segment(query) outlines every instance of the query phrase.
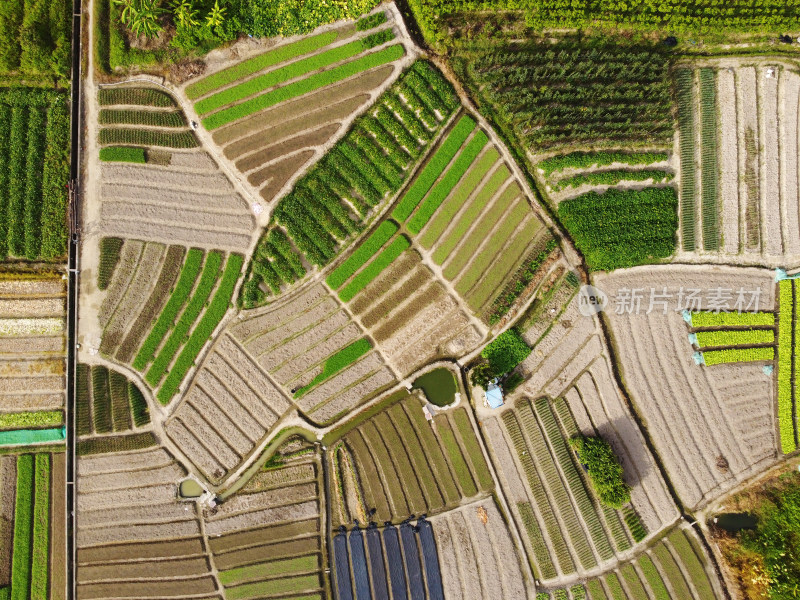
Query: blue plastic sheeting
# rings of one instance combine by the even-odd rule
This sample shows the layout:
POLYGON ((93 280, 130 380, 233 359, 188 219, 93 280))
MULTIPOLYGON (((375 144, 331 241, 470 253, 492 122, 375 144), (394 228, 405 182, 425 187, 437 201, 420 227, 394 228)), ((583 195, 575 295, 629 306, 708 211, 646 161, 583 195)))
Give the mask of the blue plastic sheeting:
POLYGON ((65 427, 49 429, 36 429, 22 430, 0 431, 0 446, 13 445, 27 445, 40 443, 57 442, 62 442, 65 438, 65 427))
POLYGON ((379 531, 374 526, 365 531, 367 545, 375 600, 389 600, 387 575, 384 563, 383 554, 379 531))
POLYGON ((415 532, 413 527, 407 523, 400 524, 400 532, 405 560, 405 565, 408 578, 411 600, 425 600, 425 595, 422 577, 419 552, 415 532))
POLYGON ((418 534, 423 557, 428 591, 428 596, 430 600, 444 600, 443 589, 436 545, 434 539, 432 525, 426 520, 422 518, 417 522, 418 534))
POLYGON ((393 600, 407 600, 406 587, 406 579, 400 547, 398 532, 394 526, 390 526, 385 529, 383 534, 385 547, 389 569, 390 581, 393 600))
POLYGON ((349 539, 350 554, 352 563, 355 586, 356 598, 359 600, 372 600, 370 585, 365 552, 362 534, 360 528, 356 527, 350 532, 349 539))
POLYGON ((333 538, 335 569, 336 588, 338 600, 353 600, 353 594, 352 585, 350 577, 349 558, 348 554, 347 539, 345 533, 340 533, 333 538))

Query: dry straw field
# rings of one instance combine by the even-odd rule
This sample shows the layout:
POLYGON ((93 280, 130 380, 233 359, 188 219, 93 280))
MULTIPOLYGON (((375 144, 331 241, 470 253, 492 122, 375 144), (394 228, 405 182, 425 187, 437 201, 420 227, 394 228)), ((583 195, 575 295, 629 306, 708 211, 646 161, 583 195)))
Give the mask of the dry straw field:
POLYGON ((681 158, 681 238, 683 251, 712 251, 727 255, 738 255, 746 263, 784 264, 787 258, 792 262, 800 256, 800 215, 797 136, 800 93, 800 76, 794 66, 777 61, 720 59, 696 69, 682 68, 676 72, 676 89, 679 105, 679 151, 681 158))
POLYGON ((58 275, 38 275, 36 276, 4 277, 0 282, 0 393, 0 429, 60 425, 63 421, 61 410, 64 404, 65 382, 65 336, 66 282, 58 275))
POLYGON ((733 301, 739 288, 760 291, 759 310, 773 310, 775 302, 773 273, 768 270, 726 267, 704 268, 681 266, 663 266, 657 272, 640 268, 597 277, 598 286, 607 293, 626 288, 654 288, 672 295, 671 308, 665 313, 659 306, 648 315, 645 307, 637 314, 605 312, 629 393, 643 419, 680 498, 687 506, 697 507, 773 462, 777 456, 778 440, 772 399, 774 391, 773 376, 763 373, 764 362, 734 363, 703 367, 694 364, 692 346, 687 341, 688 325, 675 309, 680 289, 714 290, 719 288, 733 290, 733 301))

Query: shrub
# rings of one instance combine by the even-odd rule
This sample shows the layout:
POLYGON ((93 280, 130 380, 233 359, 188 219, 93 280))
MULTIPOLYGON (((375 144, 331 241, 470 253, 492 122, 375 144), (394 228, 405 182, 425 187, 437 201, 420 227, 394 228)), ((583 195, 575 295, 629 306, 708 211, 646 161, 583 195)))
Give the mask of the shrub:
POLYGON ((107 237, 100 240, 100 255, 98 271, 98 279, 97 283, 98 289, 103 290, 107 289, 120 258, 120 254, 123 244, 123 240, 115 237, 107 237))
POLYGON ((381 11, 370 15, 363 17, 356 22, 356 31, 362 31, 372 29, 386 22, 387 18, 385 11, 381 11))
POLYGON ((372 349, 372 344, 367 338, 363 338, 343 348, 326 359, 321 372, 310 382, 296 391, 293 397, 298 398, 317 385, 323 382, 353 363, 372 349))
POLYGON ((481 362, 472 369, 470 373, 470 379, 473 385, 481 387, 485 390, 488 386, 490 381, 492 381, 497 375, 490 362, 481 362))
POLYGON ((624 480, 622 467, 616 455, 608 442, 598 437, 587 437, 579 436, 570 440, 571 445, 578 455, 580 461, 587 469, 591 483, 599 498, 606 505, 619 510, 630 501, 630 488, 624 480))
POLYGON ((126 162, 144 164, 146 160, 144 148, 117 146, 110 146, 112 147, 101 148, 99 154, 100 161, 117 162, 126 162))
POLYGON ((499 335, 482 350, 481 356, 489 361, 494 371, 499 375, 504 374, 509 372, 524 360, 532 351, 516 329, 509 329, 499 335))

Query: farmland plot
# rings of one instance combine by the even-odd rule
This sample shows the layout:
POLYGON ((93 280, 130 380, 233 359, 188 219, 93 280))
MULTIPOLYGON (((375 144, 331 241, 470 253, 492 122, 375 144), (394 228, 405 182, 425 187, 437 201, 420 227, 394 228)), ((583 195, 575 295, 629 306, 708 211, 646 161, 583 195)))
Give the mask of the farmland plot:
POLYGON ((395 382, 395 376, 377 351, 373 350, 363 331, 347 314, 322 285, 317 284, 277 307, 261 311, 230 325, 229 332, 283 390, 285 395, 292 398, 298 408, 316 422, 330 422, 364 402, 368 398, 389 387, 395 382))
POLYGON ((692 310, 709 309, 716 289, 729 294, 731 308, 742 290, 745 308, 756 293, 758 305, 746 310, 772 310, 774 303, 772 273, 765 270, 717 267, 712 270, 689 267, 664 267, 656 274, 643 274, 641 269, 599 277, 596 284, 612 296, 618 290, 653 289, 670 304, 666 312, 659 303, 649 315, 644 305, 638 314, 606 312, 616 346, 620 349, 621 369, 630 393, 644 420, 681 499, 690 507, 702 506, 711 496, 717 495, 773 461, 777 454, 776 426, 772 408, 773 377, 763 373, 764 362, 722 364, 711 367, 698 367, 693 360, 693 350, 687 343, 688 330, 680 312, 674 310, 681 301, 692 310), (700 290, 693 300, 687 298, 690 290, 700 290), (708 299, 704 305, 703 290, 708 290, 708 299), (678 294, 683 289, 683 300, 678 294))
MULTIPOLYGON (((697 223, 696 248, 738 258, 743 263, 784 264, 785 258, 800 255, 800 207, 798 201, 798 155, 796 139, 800 93, 800 76, 787 65, 775 62, 749 61, 747 66, 728 61, 695 70, 684 69, 680 72, 692 88, 681 101, 688 114, 696 113, 701 126, 698 131, 681 130, 681 144, 696 147, 697 161, 682 160, 682 170, 694 183, 681 188, 682 202, 688 211, 683 220, 693 214, 697 223)), ((695 251, 695 244, 685 235, 685 227, 682 243, 685 252, 695 251)))
POLYGON ((281 466, 265 468, 257 473, 248 485, 205 515, 205 528, 212 557, 227 600, 292 596, 320 600, 326 596, 322 570, 326 563, 320 502, 321 474, 318 454, 299 451, 296 458, 284 455, 281 466), (257 478, 258 486, 250 486, 257 478))
POLYGON ((444 598, 438 552, 433 523, 421 517, 413 527, 410 523, 404 523, 398 528, 391 526, 379 529, 373 522, 369 528, 362 530, 357 526, 348 532, 341 531, 333 538, 335 571, 335 584, 339 598, 354 597, 346 592, 355 590, 356 597, 364 597, 371 587, 378 598, 388 598, 390 588, 396 597, 403 597, 407 586, 413 598, 437 600, 444 598))
POLYGON ((64 403, 65 375, 65 335, 66 283, 60 276, 42 275, 33 277, 5 278, 0 281, 0 379, 0 429, 54 426, 63 424, 62 408, 64 403))
POLYGON ((165 425, 165 431, 186 457, 200 469, 206 477, 216 481, 247 458, 281 416, 292 407, 281 389, 275 385, 262 369, 229 334, 225 333, 217 341, 199 369, 188 391, 165 425))
POLYGON ((413 396, 402 397, 395 403, 350 431, 342 438, 341 444, 329 445, 333 475, 331 480, 337 482, 333 513, 333 526, 350 522, 360 514, 376 509, 374 520, 398 522, 412 514, 434 514, 458 505, 462 499, 486 494, 495 487, 472 427, 471 418, 463 407, 437 415, 430 424, 425 419, 420 398, 413 396))
POLYGON ((145 398, 137 384, 118 371, 99 365, 91 366, 79 363, 77 370, 76 421, 78 437, 112 433, 124 433, 148 427, 150 421, 149 409, 145 398))
POLYGON ((531 597, 532 582, 528 580, 524 559, 519 554, 503 516, 491 499, 471 503, 460 508, 432 517, 433 529, 439 553, 445 597, 449 599, 483 599, 498 598, 521 599, 531 597))
POLYGON ((275 199, 283 187, 307 166, 321 157, 328 142, 341 133, 348 121, 366 106, 372 103, 386 83, 397 77, 410 44, 398 13, 388 10, 389 22, 364 31, 348 25, 274 47, 268 51, 205 77, 185 88, 205 128, 213 132, 214 141, 222 146, 224 154, 267 202, 275 199))
POLYGON ((79 596, 87 598, 121 598, 217 596, 217 583, 212 575, 208 556, 203 543, 199 518, 194 503, 177 502, 177 483, 185 474, 184 469, 162 448, 98 456, 82 457, 78 465, 77 508, 81 515, 77 533, 77 583, 79 596))
POLYGON ((66 555, 65 459, 63 453, 14 454, 0 456, 0 598, 48 598, 62 600, 67 597, 66 555))

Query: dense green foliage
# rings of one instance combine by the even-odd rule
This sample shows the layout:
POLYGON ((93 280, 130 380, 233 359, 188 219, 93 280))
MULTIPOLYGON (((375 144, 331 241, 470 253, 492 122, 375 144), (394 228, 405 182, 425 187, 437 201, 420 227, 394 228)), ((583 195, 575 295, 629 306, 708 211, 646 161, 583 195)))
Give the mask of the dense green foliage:
POLYGON ((123 127, 105 128, 100 130, 99 140, 101 144, 126 144, 142 146, 157 146, 183 149, 196 148, 199 144, 194 133, 188 130, 169 131, 142 129, 123 127))
POLYGON ((558 206, 558 216, 575 241, 577 247, 583 254, 590 269, 597 270, 610 270, 653 262, 668 257, 674 252, 677 223, 676 207, 677 203, 675 191, 671 188, 648 188, 640 191, 625 191, 610 189, 602 194, 590 192, 573 199, 562 201, 558 206))
POLYGON ((577 151, 563 155, 559 155, 544 159, 536 164, 537 168, 542 170, 545 177, 549 177, 552 173, 570 168, 579 169, 587 169, 593 167, 601 167, 610 165, 614 163, 623 163, 629 165, 640 165, 668 161, 668 153, 631 153, 610 151, 592 152, 577 151))
POLYGON ((120 254, 124 243, 121 238, 111 237, 101 238, 99 251, 100 251, 97 281, 97 286, 99 290, 103 290, 107 289, 120 258, 120 254))
POLYGON ((76 448, 76 453, 80 456, 103 453, 122 452, 141 449, 151 447, 157 445, 157 442, 151 431, 127 435, 97 437, 78 441, 76 448))
POLYGON ((653 183, 665 183, 673 179, 673 174, 660 170, 653 170, 649 169, 641 170, 627 170, 619 169, 576 174, 576 175, 559 180, 550 185, 553 191, 560 191, 569 188, 574 188, 584 185, 599 186, 603 185, 614 186, 624 181, 642 181, 653 180, 653 183))
POLYGON ((302 0, 282 0, 278 2, 263 0, 240 0, 238 9, 243 26, 241 31, 256 36, 294 35, 309 32, 321 25, 344 19, 353 19, 369 11, 378 4, 377 0, 344 0, 333 3, 306 2, 302 0))
POLYGON ((774 330, 728 330, 704 331, 696 333, 697 345, 702 348, 704 347, 727 346, 739 346, 759 344, 774 344, 774 330))
POLYGON ((347 302, 357 295, 362 290, 410 246, 410 241, 406 236, 400 235, 393 240, 389 245, 350 281, 346 286, 339 291, 339 296, 343 301, 347 302))
POLYGON ((732 327, 747 326, 773 326, 775 323, 775 313, 767 312, 724 312, 702 311, 692 313, 692 327, 723 327, 728 326, 732 327))
POLYGON ((580 436, 570 440, 571 445, 575 449, 582 464, 587 468, 590 480, 600 500, 608 506, 619 509, 630 501, 630 488, 623 478, 623 469, 610 444, 601 438, 580 436))
POLYGON ((306 385, 298 389, 294 394, 294 398, 299 398, 312 388, 328 379, 337 373, 358 360, 362 356, 371 350, 372 345, 368 338, 363 338, 348 345, 326 359, 320 372, 306 385))
POLYGON ((32 536, 33 518, 33 507, 35 484, 35 455, 24 454, 17 458, 16 498, 15 500, 13 545, 11 575, 12 600, 28 600, 31 581, 32 536))
POLYGON ((71 17, 72 3, 68 0, 4 0, 0 5, 0 75, 16 77, 28 80, 35 79, 54 78, 63 82, 67 81, 70 73, 71 17))
POLYGON ((177 105, 173 98, 167 93, 163 91, 151 88, 125 87, 110 87, 106 88, 101 88, 98 93, 98 100, 101 106, 121 105, 142 106, 149 106, 161 108, 172 107, 177 105))
POLYGON ((139 125, 163 127, 182 127, 187 124, 182 112, 178 111, 160 111, 146 110, 102 108, 98 117, 100 125, 139 125))
POLYGON ((705 365, 710 366, 720 364, 741 362, 772 361, 774 357, 775 348, 771 347, 745 348, 730 349, 707 351, 703 352, 703 358, 705 365))
POLYGON ((146 162, 145 152, 143 148, 119 146, 112 146, 99 149, 99 157, 101 161, 116 162, 127 162, 143 164, 146 162))
POLYGON ((0 89, 0 233, 0 257, 10 256, 32 260, 43 259, 49 260, 61 257, 65 254, 67 233, 66 213, 68 196, 66 186, 69 176, 69 119, 65 94, 55 91, 30 88, 0 89))
POLYGON ((342 242, 359 232, 373 210, 382 200, 396 192, 441 126, 460 103, 453 88, 429 62, 417 60, 376 102, 368 113, 356 120, 350 132, 332 148, 320 162, 309 170, 288 195, 279 201, 274 214, 277 222, 270 226, 262 237, 249 267, 241 293, 242 306, 249 308, 263 304, 269 292, 279 294, 283 283, 288 284, 305 274, 305 270, 297 270, 281 264, 298 260, 298 251, 313 265, 323 266, 335 257, 342 242), (427 112, 442 115, 429 127, 424 124, 414 108, 400 99, 401 89, 412 89, 419 103, 427 112), (284 241, 280 247, 269 241, 276 231, 284 241), (289 242, 279 226, 288 234, 289 242))
POLYGON ((356 31, 362 31, 372 29, 386 22, 387 18, 386 13, 381 11, 359 19, 356 23, 356 31))
POLYGON ((494 373, 501 375, 510 371, 523 361, 532 351, 516 329, 509 329, 499 335, 482 350, 481 356, 489 361, 494 373))
POLYGON ((398 226, 395 222, 388 220, 380 223, 377 229, 366 239, 357 248, 347 259, 328 276, 327 281, 328 285, 334 289, 338 289, 363 265, 378 252, 383 245, 397 232, 398 226))
POLYGON ((799 307, 795 305, 795 281, 786 279, 779 282, 778 326, 777 363, 777 413, 779 424, 779 430, 782 453, 787 454, 796 449, 796 428, 794 416, 795 375, 793 371, 794 350, 793 339, 796 334, 792 329, 797 326, 794 322, 794 316, 799 307))
POLYGON ((678 125, 680 149, 681 177, 681 236, 683 248, 688 251, 694 250, 696 242, 695 185, 695 158, 694 119, 692 91, 692 70, 683 68, 676 71, 675 76, 675 91, 678 108, 678 125))
POLYGON ((463 48, 455 59, 457 68, 464 73, 467 81, 501 126, 519 140, 522 147, 535 153, 578 145, 607 146, 670 145, 672 137, 672 122, 669 77, 669 55, 660 46, 612 42, 605 38, 568 38, 554 42, 533 40, 524 42, 500 42, 495 45, 478 44, 463 48))

